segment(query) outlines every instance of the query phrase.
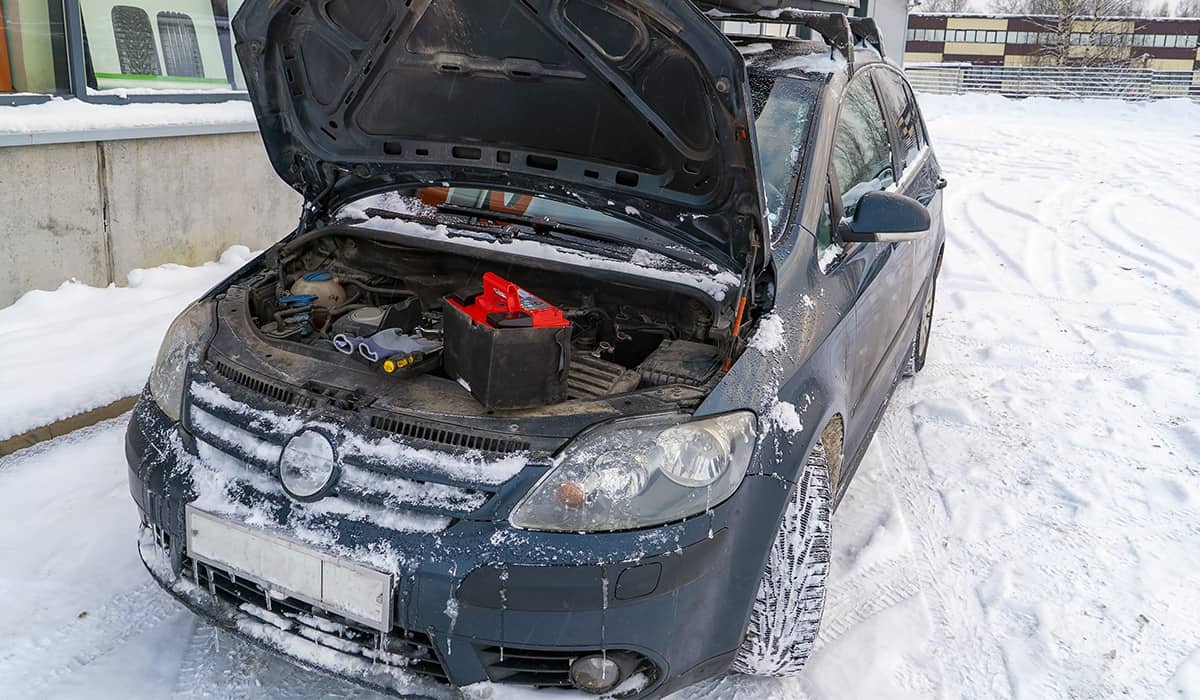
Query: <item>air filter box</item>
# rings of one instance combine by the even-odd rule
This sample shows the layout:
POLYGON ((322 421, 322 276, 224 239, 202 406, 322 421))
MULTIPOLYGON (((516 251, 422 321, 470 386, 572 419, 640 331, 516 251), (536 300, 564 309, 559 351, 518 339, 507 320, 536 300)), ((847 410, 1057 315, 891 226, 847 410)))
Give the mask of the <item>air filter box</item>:
POLYGON ((471 296, 451 296, 445 298, 444 330, 444 362, 447 373, 461 384, 488 409, 516 409, 537 407, 567 400, 567 377, 570 361, 570 324, 559 309, 492 273, 483 275, 483 293, 471 296))

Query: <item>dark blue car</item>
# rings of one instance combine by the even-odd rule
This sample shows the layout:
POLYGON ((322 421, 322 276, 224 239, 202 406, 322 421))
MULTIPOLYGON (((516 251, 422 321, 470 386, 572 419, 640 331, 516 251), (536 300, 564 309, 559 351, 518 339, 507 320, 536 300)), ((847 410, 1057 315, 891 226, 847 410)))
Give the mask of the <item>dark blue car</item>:
POLYGON ((912 91, 900 71, 882 59, 873 23, 836 14, 784 12, 769 21, 807 39, 726 36, 715 19, 685 0, 378 0, 249 0, 236 18, 237 48, 269 156, 278 172, 307 201, 297 229, 186 310, 171 328, 127 432, 130 489, 143 517, 142 556, 156 581, 202 617, 304 665, 399 695, 454 696, 454 687, 482 682, 572 688, 609 697, 655 697, 727 671, 773 676, 799 673, 817 637, 830 555, 830 521, 898 380, 924 366, 942 250, 941 174, 912 91))

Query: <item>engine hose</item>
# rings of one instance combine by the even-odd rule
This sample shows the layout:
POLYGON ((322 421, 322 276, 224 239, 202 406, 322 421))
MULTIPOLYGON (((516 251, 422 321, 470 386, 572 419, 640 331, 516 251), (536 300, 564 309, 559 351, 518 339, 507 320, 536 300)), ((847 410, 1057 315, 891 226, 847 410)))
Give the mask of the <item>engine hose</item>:
POLYGON ((304 306, 277 311, 274 315, 275 320, 278 328, 282 328, 283 324, 283 319, 286 318, 304 313, 309 313, 313 311, 315 307, 311 304, 304 306))
POLYGON ((351 278, 342 279, 343 284, 355 286, 365 292, 378 294, 413 297, 419 296, 410 290, 406 290, 372 286, 358 280, 351 278))

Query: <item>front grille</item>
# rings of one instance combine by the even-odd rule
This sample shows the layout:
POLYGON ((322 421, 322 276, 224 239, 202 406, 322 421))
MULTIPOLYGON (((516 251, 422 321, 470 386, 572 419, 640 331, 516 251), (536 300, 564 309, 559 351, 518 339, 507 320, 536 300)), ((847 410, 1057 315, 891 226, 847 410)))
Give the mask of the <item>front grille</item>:
MULTIPOLYGON (((335 492, 327 497, 351 502, 363 512, 391 513, 407 512, 418 520, 441 519, 440 525, 431 521, 424 523, 423 530, 443 529, 453 522, 470 517, 492 498, 500 486, 457 481, 452 476, 399 460, 392 462, 350 452, 341 455, 342 473, 335 492)), ((193 389, 188 413, 188 430, 199 440, 202 459, 212 450, 233 457, 248 472, 240 486, 254 497, 283 498, 282 488, 264 493, 264 485, 276 483, 279 458, 287 441, 303 423, 292 416, 284 416, 233 404, 218 392, 193 389)), ((211 384, 196 383, 195 387, 214 388, 211 384)))
POLYGON ((395 668, 409 671, 446 683, 450 681, 431 638, 426 633, 393 627, 387 634, 368 628, 335 614, 290 597, 272 597, 260 586, 244 578, 236 577, 218 568, 185 557, 182 575, 192 582, 245 613, 277 627, 283 619, 291 624, 289 632, 321 646, 395 668))
POLYGON ((409 439, 465 449, 502 454, 509 454, 529 451, 530 443, 520 440, 496 437, 438 427, 389 415, 373 415, 370 419, 370 426, 374 429, 395 434, 409 439))
POLYGON ((311 398, 293 391, 274 383, 252 375, 220 360, 214 362, 216 373, 226 379, 258 394, 283 404, 303 408, 311 408, 315 406, 315 401, 311 398))

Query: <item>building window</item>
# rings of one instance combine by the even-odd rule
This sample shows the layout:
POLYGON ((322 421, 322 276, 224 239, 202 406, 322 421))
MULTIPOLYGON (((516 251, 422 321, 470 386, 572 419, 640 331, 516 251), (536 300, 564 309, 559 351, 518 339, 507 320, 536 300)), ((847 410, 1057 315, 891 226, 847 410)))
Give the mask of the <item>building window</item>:
POLYGON ((144 9, 128 6, 114 6, 111 11, 111 19, 119 64, 120 72, 127 75, 160 75, 160 70, 154 35, 148 15, 144 9))
POLYGON ((70 87, 65 36, 63 6, 61 0, 1 0, 0 5, 0 93, 29 93, 23 97, 12 98, 15 102, 38 101, 33 95, 47 95, 68 92, 70 87))
POLYGON ((188 15, 178 12, 159 12, 157 18, 158 28, 163 50, 163 56, 167 75, 175 77, 199 78, 204 76, 203 66, 198 39, 192 19, 188 15))

